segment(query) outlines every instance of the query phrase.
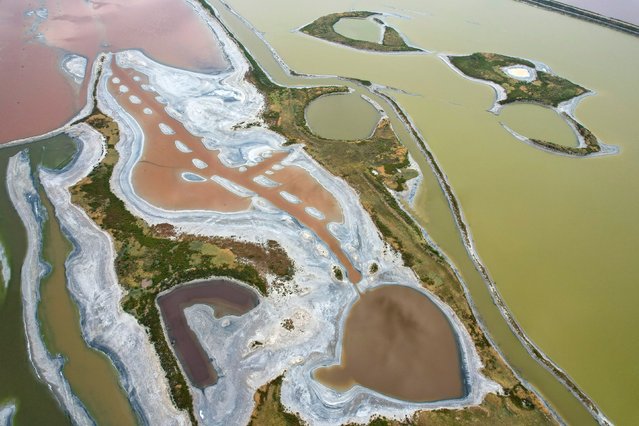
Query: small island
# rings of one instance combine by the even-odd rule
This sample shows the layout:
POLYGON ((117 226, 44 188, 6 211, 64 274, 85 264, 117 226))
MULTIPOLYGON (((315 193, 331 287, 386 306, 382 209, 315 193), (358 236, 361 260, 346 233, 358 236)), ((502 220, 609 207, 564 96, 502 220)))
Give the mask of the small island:
POLYGON ((519 134, 502 123, 502 126, 516 138, 539 148, 555 153, 573 156, 584 156, 600 153, 614 153, 617 149, 601 144, 593 133, 577 121, 573 115, 573 110, 580 99, 591 93, 589 90, 554 74, 545 65, 524 59, 492 53, 475 53, 465 56, 446 56, 442 58, 452 67, 468 78, 490 84, 495 89, 497 96, 495 103, 489 111, 498 114, 502 106, 517 102, 535 103, 555 110, 576 133, 579 143, 577 147, 567 146, 550 141, 529 138, 519 134))
POLYGON ((519 101, 539 103, 546 106, 557 107, 561 103, 588 92, 588 90, 565 79, 542 70, 537 70, 537 66, 528 60, 491 53, 474 53, 467 56, 449 56, 451 63, 464 74, 473 78, 490 81, 502 87, 506 95, 504 99, 498 99, 497 102, 502 105, 519 101))
POLYGON ((328 41, 363 50, 382 52, 420 52, 424 50, 411 46, 409 46, 399 32, 385 23, 380 19, 376 17, 373 18, 374 22, 382 26, 383 32, 381 43, 379 43, 347 37, 337 32, 334 27, 341 19, 366 19, 380 14, 374 12, 366 11, 352 11, 348 12, 335 13, 323 16, 310 23, 299 30, 308 35, 328 41))

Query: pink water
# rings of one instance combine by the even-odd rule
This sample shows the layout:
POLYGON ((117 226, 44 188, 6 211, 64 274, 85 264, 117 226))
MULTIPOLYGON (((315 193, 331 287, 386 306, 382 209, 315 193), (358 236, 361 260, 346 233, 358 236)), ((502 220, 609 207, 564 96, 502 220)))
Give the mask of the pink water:
POLYGON ((602 15, 610 17, 637 25, 639 25, 639 0, 559 0, 560 2, 598 13, 602 15))
POLYGON ((226 61, 213 33, 187 2, 179 0, 118 0, 87 2, 83 0, 45 0, 45 6, 48 10, 48 18, 39 23, 36 16, 27 16, 25 12, 42 6, 33 1, 7 0, 0 7, 0 108, 2 120, 0 127, 0 143, 41 134, 61 126, 75 115, 85 103, 87 82, 81 86, 74 82, 61 69, 61 60, 68 52, 88 57, 90 68, 94 58, 102 51, 115 51, 138 48, 157 61, 173 66, 205 72, 218 70, 226 66, 226 61))

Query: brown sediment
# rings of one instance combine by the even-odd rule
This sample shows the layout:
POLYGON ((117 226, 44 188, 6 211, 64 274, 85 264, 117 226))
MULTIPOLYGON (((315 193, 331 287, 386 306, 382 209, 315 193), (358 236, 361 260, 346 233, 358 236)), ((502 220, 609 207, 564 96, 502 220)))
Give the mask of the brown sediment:
POLYGON ((181 123, 168 115, 160 102, 156 99, 157 93, 142 89, 141 84, 148 84, 148 78, 130 69, 124 69, 112 64, 113 75, 109 83, 109 90, 119 103, 140 125, 145 137, 142 156, 133 169, 132 183, 137 194, 158 207, 173 210, 204 209, 226 212, 234 212, 249 209, 252 198, 237 195, 211 179, 214 175, 222 177, 267 200, 276 207, 290 214, 301 223, 311 229, 332 251, 346 269, 351 282, 356 283, 361 280, 361 275, 342 250, 339 242, 326 227, 329 222, 343 222, 342 211, 334 196, 305 170, 297 166, 284 166, 280 163, 289 155, 288 151, 273 151, 270 157, 244 170, 225 166, 219 158, 219 151, 207 149, 200 139, 191 134, 181 123), (261 175, 279 184, 275 187, 267 187, 257 183, 252 179, 261 175), (205 179, 201 182, 189 182, 182 178, 182 173, 193 173, 205 179), (176 134, 166 135, 159 129, 160 122, 168 125, 176 134), (292 203, 281 196, 284 191, 298 198, 301 203, 292 203), (316 208, 325 218, 318 218, 306 212, 307 207, 316 208), (193 151, 188 153, 181 152, 175 145, 176 139, 193 151), (200 170, 193 164, 192 159, 199 159, 208 166, 200 170), (139 98, 141 102, 137 104, 130 101, 131 95, 139 98), (123 93, 119 90, 123 84, 129 90, 123 93), (149 108, 153 113, 145 115, 144 108, 149 108), (113 78, 119 78, 119 83, 113 83, 113 78))
POLYGON ((107 2, 89 2, 74 0, 50 0, 43 3, 33 1, 9 1, 0 12, 0 80, 4 89, 0 100, 0 114, 3 118, 3 124, 0 128, 0 143, 44 133, 60 126, 77 114, 85 103, 87 77, 81 86, 71 81, 59 67, 65 51, 80 55, 88 59, 86 74, 90 73, 91 64, 100 52, 138 48, 157 61, 182 68, 206 72, 226 67, 226 60, 214 34, 187 2, 167 0, 111 0, 107 2), (45 6, 48 10, 48 16, 33 32, 31 27, 36 21, 36 16, 26 16, 24 12, 45 6), (35 37, 40 32, 44 38, 35 37))
POLYGON ((340 364, 315 370, 315 378, 321 382, 340 391, 344 391, 358 384, 386 395, 408 401, 422 402, 461 398, 465 393, 460 353, 454 330, 443 312, 426 296, 413 288, 395 285, 389 285, 372 289, 362 294, 353 306, 346 320, 340 364))
POLYGON ((184 315, 184 309, 197 304, 206 304, 214 307, 215 317, 219 318, 228 315, 240 316, 250 311, 258 305, 259 300, 255 292, 248 288, 229 280, 216 279, 196 282, 175 288, 169 292, 158 297, 157 301, 169 339, 183 368, 192 384, 200 389, 217 383, 218 376, 205 351, 200 344, 195 334, 190 328, 184 315))

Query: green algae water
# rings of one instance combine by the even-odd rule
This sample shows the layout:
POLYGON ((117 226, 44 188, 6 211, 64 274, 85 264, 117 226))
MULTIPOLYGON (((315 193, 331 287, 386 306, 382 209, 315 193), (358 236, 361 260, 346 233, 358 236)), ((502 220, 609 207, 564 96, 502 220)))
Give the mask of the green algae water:
POLYGON ((383 33, 383 26, 368 19, 346 18, 342 18, 333 26, 334 30, 338 33, 342 35, 353 39, 367 41, 376 43, 380 43, 383 33))
MULTIPOLYGON (((136 420, 124 392, 119 386, 117 373, 107 358, 102 354, 87 347, 81 336, 77 309, 67 290, 64 263, 71 249, 70 244, 62 234, 53 209, 41 190, 41 200, 49 212, 44 231, 44 258, 52 267, 51 273, 42 280, 39 313, 43 335, 50 351, 65 357, 66 361, 63 371, 73 390, 99 424, 112 425, 133 425, 136 420)), ((20 291, 20 272, 26 249, 26 235, 20 220, 10 202, 5 186, 1 187, 0 197, 4 200, 0 220, 0 232, 11 255, 12 277, 6 302, 0 309, 0 338, 4 342, 0 357, 0 400, 17 400, 17 409, 15 420, 16 425, 47 424, 69 424, 70 421, 46 386, 35 377, 27 352, 24 328, 15 324, 22 324, 22 305, 20 291)), ((77 148, 75 142, 68 136, 62 134, 35 143, 0 150, 0 171, 5 176, 8 159, 23 149, 29 149, 32 167, 42 166, 52 168, 60 168, 68 164, 77 148)))
MULTIPOLYGON (((414 44, 433 51, 465 54, 477 51, 494 52, 546 62, 559 75, 596 92, 581 102, 575 116, 605 143, 621 146, 620 155, 582 159, 556 156, 520 142, 502 128, 500 121, 510 122, 515 130, 533 136, 558 137, 564 145, 575 145, 564 124, 546 111, 526 111, 518 105, 499 116, 487 112, 495 100, 491 87, 462 78, 435 55, 380 55, 342 48, 290 31, 304 23, 345 8, 334 0, 300 9, 287 0, 266 6, 245 0, 233 0, 230 5, 262 33, 288 66, 300 73, 357 77, 404 91, 386 91, 404 107, 431 147, 461 203, 479 252, 512 312, 534 342, 575 380, 613 422, 636 423, 639 419, 633 396, 639 393, 639 369, 634 359, 639 347, 639 320, 632 305, 639 297, 633 256, 639 251, 639 228, 635 219, 639 214, 639 139, 639 124, 633 117, 639 105, 635 70, 639 68, 639 40, 622 33, 508 0, 469 1, 395 2, 392 10, 381 0, 357 4, 360 9, 395 12, 410 18, 388 17, 389 24, 395 26, 414 44), (557 40, 581 40, 578 44, 561 43, 557 40), (538 125, 523 117, 530 113, 538 125), (540 33, 537 22, 544 22, 544 31, 540 33)), ((594 421, 571 393, 530 357, 506 325, 461 244, 447 204, 419 151, 402 137, 427 176, 413 210, 429 233, 451 258, 466 281, 481 318, 509 362, 570 423, 583 424, 594 421)), ((224 20, 274 78, 284 84, 302 84, 278 71, 269 51, 223 7, 218 8, 224 20)))

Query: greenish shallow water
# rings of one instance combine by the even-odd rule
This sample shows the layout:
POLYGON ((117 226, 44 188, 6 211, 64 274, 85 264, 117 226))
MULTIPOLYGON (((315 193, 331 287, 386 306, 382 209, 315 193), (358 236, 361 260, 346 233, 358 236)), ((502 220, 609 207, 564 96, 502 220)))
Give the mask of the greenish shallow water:
MULTIPOLYGON (((52 267, 52 272, 41 282, 41 301, 38 312, 46 345, 52 353, 64 355, 66 362, 63 372, 72 388, 100 425, 126 425, 135 424, 136 420, 124 392, 119 386, 117 373, 107 358, 101 353, 87 347, 81 336, 78 311, 66 288, 64 263, 71 249, 71 245, 62 234, 51 205, 41 190, 40 195, 49 217, 44 230, 44 257, 52 267)), ((4 185, 0 197, 3 201, 0 222, 0 235, 8 242, 12 263, 12 278, 6 302, 0 309, 0 339, 11 344, 5 345, 0 353, 0 400, 13 399, 18 401, 16 424, 34 425, 39 424, 66 424, 70 422, 44 384, 36 379, 26 351, 24 328, 15 325, 23 323, 19 273, 26 249, 26 237, 21 221, 12 207, 4 185)), ((42 166, 52 168, 61 168, 71 160, 76 149, 76 143, 70 138, 63 134, 31 144, 0 150, 0 172, 5 176, 8 159, 23 149, 29 149, 32 167, 42 166)))
MULTIPOLYGON (((28 356, 23 324, 20 285, 22 264, 26 251, 26 233, 20 219, 12 205, 5 184, 0 186, 0 236, 8 243, 5 249, 9 252, 12 274, 5 300, 0 307, 0 340, 4 342, 0 354, 0 401, 14 399, 17 403, 17 412, 14 419, 16 425, 68 425, 70 421, 46 386, 36 378, 28 356)), ((23 150, 25 146, 0 149, 0 175, 6 180, 6 170, 9 158, 23 150)), ((44 151, 44 140, 30 145, 33 163, 37 164, 44 151)), ((51 145, 59 145, 52 141, 51 145)))
POLYGON ((383 26, 368 19, 348 18, 342 18, 333 26, 334 30, 338 33, 342 35, 353 39, 367 41, 375 43, 380 43, 383 33, 383 26))
POLYGON ((365 139, 371 135, 380 118, 378 111, 368 102, 355 94, 344 94, 323 96, 311 102, 305 112, 308 126, 315 134, 328 139, 348 140, 365 139))
MULTIPOLYGON (((575 133, 569 125, 553 109, 531 104, 514 104, 505 106, 498 117, 499 121, 518 133, 529 138, 549 141, 566 146, 576 147, 578 143, 575 133)), ((513 141, 515 144, 518 140, 513 137, 513 141)))
MULTIPOLYGON (((639 421, 634 395, 639 394, 639 365, 635 360, 639 344, 639 320, 633 302, 639 299, 635 256, 639 249, 639 167, 639 123, 634 116, 639 107, 635 72, 639 67, 639 40, 621 33, 508 0, 420 2, 416 0, 395 2, 393 11, 406 14, 412 19, 388 18, 414 44, 430 50, 463 54, 481 50, 539 60, 550 65, 557 74, 595 91, 597 95, 585 99, 576 110, 577 118, 605 142, 622 147, 620 156, 579 159, 556 156, 517 141, 499 125, 504 118, 485 111, 494 103, 494 92, 489 86, 465 80, 434 55, 381 55, 341 48, 289 31, 318 17, 345 8, 334 0, 297 8, 288 0, 259 4, 246 0, 232 0, 231 5, 262 32, 284 61, 298 73, 357 77, 401 89, 409 94, 388 91, 407 111, 426 138, 460 200, 481 257, 487 265, 509 307, 530 337, 589 394, 612 421, 631 424, 639 421), (544 22, 544 31, 539 31, 538 22, 544 22)), ((510 363, 572 424, 582 424, 592 420, 569 392, 528 356, 499 315, 460 242, 447 205, 432 177, 427 176, 415 206, 415 213, 438 244, 449 254, 465 279, 482 319, 510 363)), ((564 143, 573 145, 562 124, 546 113, 517 107, 517 112, 505 111, 506 119, 521 127, 521 131, 561 137, 564 143), (520 115, 531 113, 539 122, 535 128, 520 115)), ((227 13, 222 14, 235 32, 279 82, 300 83, 279 73, 266 51, 227 13)), ((382 0, 361 2, 357 7, 377 11, 391 11, 382 0)), ((420 155, 411 142, 406 142, 415 157, 420 155)), ((428 170, 424 160, 418 160, 423 170, 428 170)))

